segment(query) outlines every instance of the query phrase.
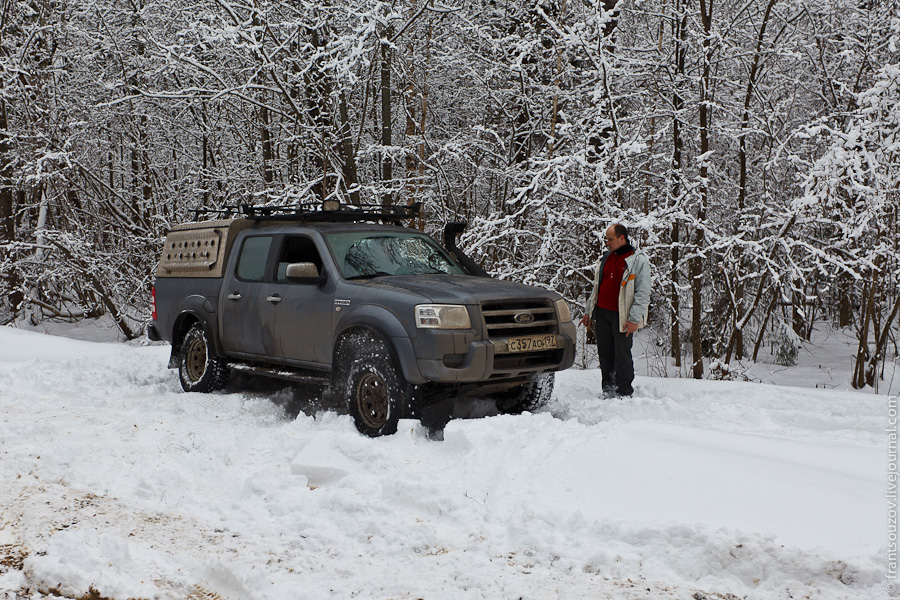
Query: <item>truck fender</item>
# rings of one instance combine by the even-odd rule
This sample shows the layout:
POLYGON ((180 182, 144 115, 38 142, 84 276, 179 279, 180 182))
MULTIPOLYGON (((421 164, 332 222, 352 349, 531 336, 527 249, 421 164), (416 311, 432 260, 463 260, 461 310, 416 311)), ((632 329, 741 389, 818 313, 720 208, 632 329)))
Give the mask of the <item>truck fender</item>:
MULTIPOLYGON (((408 333, 399 318, 392 312, 382 307, 374 305, 361 305, 354 308, 340 320, 335 329, 334 347, 335 361, 341 337, 350 334, 355 330, 366 329, 374 331, 387 342, 395 363, 401 370, 406 381, 413 384, 422 384, 426 382, 419 369, 414 349, 408 333)), ((333 360, 333 368, 336 372, 338 367, 333 360)))
POLYGON ((180 304, 176 312, 177 316, 172 330, 172 351, 169 365, 171 369, 174 362, 177 367, 177 358, 180 351, 182 340, 194 322, 200 322, 217 355, 223 355, 218 333, 218 323, 214 300, 198 295, 193 295, 185 298, 180 304))

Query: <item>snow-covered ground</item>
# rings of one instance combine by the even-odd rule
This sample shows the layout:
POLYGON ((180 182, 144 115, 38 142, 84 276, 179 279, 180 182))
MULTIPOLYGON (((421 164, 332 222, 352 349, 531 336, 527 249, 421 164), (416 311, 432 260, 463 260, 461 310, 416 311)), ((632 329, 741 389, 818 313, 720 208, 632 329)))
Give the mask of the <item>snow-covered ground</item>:
POLYGON ((174 372, 166 369, 169 347, 93 342, 0 327, 0 598, 219 599, 377 598, 382 599, 691 598, 888 598, 889 470, 889 397, 838 390, 639 376, 634 399, 598 400, 599 374, 593 370, 561 372, 552 404, 543 413, 496 417, 473 401, 468 414, 490 416, 451 420, 441 441, 432 441, 415 421, 403 421, 396 436, 372 440, 359 435, 349 417, 326 411, 292 416, 309 391, 236 377, 223 393, 204 395, 182 393, 174 372))

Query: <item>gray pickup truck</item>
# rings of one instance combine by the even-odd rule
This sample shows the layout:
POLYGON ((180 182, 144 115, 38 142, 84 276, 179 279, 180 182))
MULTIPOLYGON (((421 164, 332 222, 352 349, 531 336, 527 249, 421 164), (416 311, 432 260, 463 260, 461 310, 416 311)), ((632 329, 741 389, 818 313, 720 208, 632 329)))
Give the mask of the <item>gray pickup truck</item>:
POLYGON ((148 338, 172 343, 169 368, 178 368, 183 390, 203 393, 223 388, 231 368, 325 386, 353 417, 360 432, 373 436, 395 433, 399 418, 417 418, 462 396, 494 397, 500 412, 513 413, 537 409, 550 399, 555 371, 567 368, 574 362, 575 330, 566 301, 555 292, 489 277, 454 245, 455 234, 465 225, 449 224, 445 231, 446 250, 422 232, 395 224, 418 214, 419 206, 366 209, 331 205, 328 210, 291 207, 290 211, 242 207, 239 216, 177 225, 168 233, 156 274, 152 322, 148 325, 148 338))

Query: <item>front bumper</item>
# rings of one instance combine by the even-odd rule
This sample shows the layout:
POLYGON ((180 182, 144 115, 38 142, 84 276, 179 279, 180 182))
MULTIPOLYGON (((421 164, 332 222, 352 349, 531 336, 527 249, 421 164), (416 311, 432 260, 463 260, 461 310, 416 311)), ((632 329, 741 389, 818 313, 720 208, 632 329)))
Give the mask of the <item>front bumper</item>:
POLYGON ((441 332, 445 335, 431 336, 430 340, 417 340, 416 356, 424 356, 429 358, 418 358, 417 365, 423 379, 429 382, 455 384, 486 383, 508 379, 513 379, 545 371, 556 371, 568 368, 574 364, 576 331, 574 321, 561 325, 556 337, 556 349, 533 352, 509 352, 506 339, 475 340, 473 334, 454 332, 441 332), (422 347, 430 341, 430 348, 422 347))

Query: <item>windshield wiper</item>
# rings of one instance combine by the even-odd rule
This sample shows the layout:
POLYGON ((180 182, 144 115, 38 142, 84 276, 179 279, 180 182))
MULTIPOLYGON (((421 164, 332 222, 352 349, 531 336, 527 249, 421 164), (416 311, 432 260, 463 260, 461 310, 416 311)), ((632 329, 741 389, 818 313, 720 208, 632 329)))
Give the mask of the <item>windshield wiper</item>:
POLYGON ((345 278, 345 280, 354 280, 370 278, 389 276, 392 276, 392 274, 382 271, 377 271, 377 272, 366 274, 362 274, 345 278))

